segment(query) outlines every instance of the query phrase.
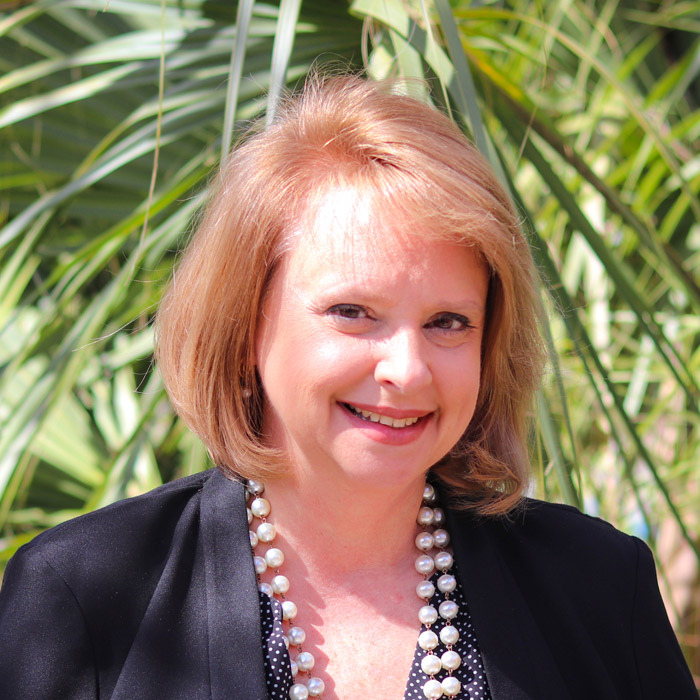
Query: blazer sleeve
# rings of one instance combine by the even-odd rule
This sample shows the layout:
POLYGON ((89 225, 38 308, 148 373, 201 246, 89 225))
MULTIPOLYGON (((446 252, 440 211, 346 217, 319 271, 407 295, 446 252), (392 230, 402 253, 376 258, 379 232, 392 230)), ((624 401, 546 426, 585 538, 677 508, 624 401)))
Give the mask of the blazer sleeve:
POLYGON ((633 605, 632 634, 637 672, 644 700, 663 698, 674 698, 674 700, 697 700, 699 696, 696 687, 667 616, 658 586, 653 556, 646 544, 633 537, 637 547, 638 557, 637 585, 633 605))
POLYGON ((97 697, 96 674, 91 645, 80 606, 69 586, 42 555, 32 548, 20 550, 8 564, 0 593, 0 697, 16 700, 89 700, 97 697))

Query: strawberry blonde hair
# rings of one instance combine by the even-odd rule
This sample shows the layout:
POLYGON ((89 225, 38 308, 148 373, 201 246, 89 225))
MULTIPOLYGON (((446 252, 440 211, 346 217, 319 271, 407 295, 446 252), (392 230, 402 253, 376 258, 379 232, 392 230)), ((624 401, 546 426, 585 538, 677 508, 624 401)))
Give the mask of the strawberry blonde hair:
POLYGON ((373 83, 356 76, 315 77, 300 94, 286 98, 271 126, 253 128, 220 170, 209 204, 166 293, 156 319, 156 357, 175 410, 206 445, 214 461, 227 473, 248 478, 270 478, 285 468, 280 454, 264 445, 260 435, 264 395, 256 372, 255 337, 265 292, 294 233, 326 193, 338 187, 351 187, 377 198, 383 210, 418 234, 474 248, 488 267, 490 277, 482 352, 481 383, 474 416, 454 450, 431 469, 461 505, 487 515, 504 514, 517 505, 530 478, 526 422, 540 377, 544 356, 539 328, 542 313, 533 261, 510 198, 485 160, 451 120, 427 104, 393 91, 394 84, 373 83))

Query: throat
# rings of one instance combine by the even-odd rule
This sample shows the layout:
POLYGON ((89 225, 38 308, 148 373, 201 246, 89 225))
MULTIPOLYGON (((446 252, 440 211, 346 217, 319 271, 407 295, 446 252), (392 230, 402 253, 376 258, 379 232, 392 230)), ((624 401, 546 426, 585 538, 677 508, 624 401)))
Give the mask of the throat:
POLYGON ((352 576, 359 570, 371 571, 404 566, 406 561, 410 562, 414 550, 413 539, 417 527, 415 519, 423 488, 421 477, 407 487, 391 492, 373 487, 371 483, 325 483, 322 474, 314 480, 305 475, 298 479, 276 480, 267 485, 270 502, 274 504, 274 522, 278 527, 286 547, 303 557, 305 570, 314 575, 337 576, 340 580, 352 576))
MULTIPOLYGON (((387 583, 387 576, 380 577, 380 591, 370 588, 371 576, 361 576, 362 582, 344 581, 341 595, 313 589, 313 577, 303 576, 303 549, 295 549, 296 567, 286 567, 299 572, 297 589, 284 572, 285 558, 275 527, 269 520, 271 505, 264 494, 264 485, 251 480, 247 482, 248 500, 248 516, 253 563, 261 595, 268 597, 279 612, 280 621, 288 643, 293 679, 289 692, 291 700, 322 698, 327 686, 338 688, 331 681, 333 671, 340 679, 348 665, 347 650, 358 648, 356 643, 346 641, 347 634, 353 637, 353 621, 371 619, 381 610, 385 623, 405 632, 409 627, 399 611, 406 611, 410 595, 406 583, 412 577, 415 584, 414 610, 418 610, 415 628, 419 628, 420 684, 426 698, 455 697, 461 693, 461 682, 454 674, 461 664, 461 657, 453 647, 460 636, 453 624, 460 608, 455 599, 456 577, 452 572, 454 561, 449 548, 449 535, 444 528, 446 514, 437 504, 437 495, 432 485, 425 484, 422 504, 416 517, 415 554, 413 571, 400 573, 387 583), (337 621, 330 628, 340 646, 335 654, 318 631, 325 625, 316 623, 308 637, 300 610, 307 612, 307 625, 313 612, 320 618, 329 615, 337 621), (360 611, 348 616, 348 607, 360 611)), ((391 648, 382 658, 391 658, 391 648)), ((335 592, 337 583, 329 588, 335 592)), ((401 649, 411 649, 402 643, 401 649)))

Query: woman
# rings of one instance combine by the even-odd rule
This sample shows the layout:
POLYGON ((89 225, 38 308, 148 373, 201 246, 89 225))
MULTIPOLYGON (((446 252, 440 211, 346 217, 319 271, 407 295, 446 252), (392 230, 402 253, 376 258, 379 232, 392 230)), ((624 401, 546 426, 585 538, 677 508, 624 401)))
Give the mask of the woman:
POLYGON ((527 482, 526 417, 542 364, 533 264, 508 198, 487 165, 448 119, 423 104, 352 76, 312 81, 301 97, 289 100, 272 126, 247 140, 233 155, 161 308, 157 326, 157 356, 173 405, 205 442, 218 467, 57 527, 22 549, 8 567, 0 605, 0 696, 15 698, 241 698, 478 698, 482 700, 698 697, 659 598, 651 554, 643 544, 569 508, 521 499, 527 482))

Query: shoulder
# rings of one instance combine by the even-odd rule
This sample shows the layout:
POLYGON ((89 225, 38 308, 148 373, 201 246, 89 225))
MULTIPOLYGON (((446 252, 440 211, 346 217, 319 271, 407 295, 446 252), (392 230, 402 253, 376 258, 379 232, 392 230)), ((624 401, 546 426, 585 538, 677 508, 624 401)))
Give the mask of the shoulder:
POLYGON ((547 587, 558 585, 562 590, 594 592, 601 589, 600 581, 606 582, 607 595, 616 591, 623 596, 628 595, 640 574, 655 577, 653 558, 646 544, 637 538, 621 532, 604 520, 583 513, 572 507, 527 498, 518 510, 506 517, 478 518, 460 513, 454 518, 459 530, 457 537, 468 537, 470 532, 484 538, 519 579, 526 579, 536 586, 538 582, 547 587))
MULTIPOLYGON (((8 564, 0 593, 0 697, 34 698, 110 696, 131 658, 130 674, 139 668, 139 645, 147 644, 149 653, 156 647, 184 655, 181 667, 198 670, 199 648, 183 650, 193 639, 207 639, 205 552, 207 521, 210 527, 218 509, 226 512, 213 526, 228 533, 233 529, 226 517, 236 510, 242 531, 247 535, 241 486, 214 469, 172 482, 138 497, 127 499, 74 519, 45 532, 20 549, 8 564), (41 659, 41 674, 29 659, 41 659)), ((236 542, 243 541, 249 546, 247 537, 221 536, 229 547, 219 547, 219 560, 227 556, 236 542)))
POLYGON ((507 516, 495 518, 486 525, 485 519, 481 524, 489 527, 500 535, 525 544, 530 543, 534 546, 542 546, 555 547, 565 552, 577 548, 598 550, 602 547, 628 549, 636 539, 621 531, 603 519, 583 513, 572 506, 527 498, 517 510, 507 516))
POLYGON ((572 507, 527 499, 520 510, 506 519, 482 520, 459 536, 480 532, 485 546, 495 550, 496 566, 507 573, 519 595, 555 648, 563 650, 561 662, 573 679, 579 675, 580 667, 570 664, 570 659, 597 659, 610 678, 616 678, 619 696, 635 693, 634 697, 662 697, 685 698, 698 696, 665 611, 659 590, 653 556, 648 546, 638 538, 620 531, 602 519, 584 514, 572 507), (586 640, 594 640, 594 649, 587 645, 586 640))
POLYGON ((72 570, 78 572, 98 568, 102 565, 115 569, 121 566, 137 567, 142 559, 144 564, 162 559, 170 546, 176 529, 195 528, 198 521, 202 489, 217 471, 210 470, 173 481, 142 495, 120 501, 60 524, 41 534, 18 550, 15 559, 22 559, 26 564, 44 562, 62 576, 69 577, 72 570))
POLYGON ((574 545, 595 547, 606 546, 628 547, 632 540, 631 536, 617 529, 608 522, 598 517, 586 514, 571 506, 528 498, 516 512, 500 522, 500 527, 514 536, 526 539, 543 540, 569 548, 574 545))
POLYGON ((201 574, 204 521, 208 518, 206 502, 236 501, 241 487, 214 469, 171 482, 142 495, 115 503, 61 524, 43 533, 17 551, 8 564, 0 593, 0 618, 3 609, 25 609, 24 616, 32 615, 32 610, 43 606, 45 617, 54 618, 69 613, 85 620, 96 638, 108 638, 108 627, 116 625, 134 633, 164 575, 173 589, 172 577, 191 583, 201 574))

